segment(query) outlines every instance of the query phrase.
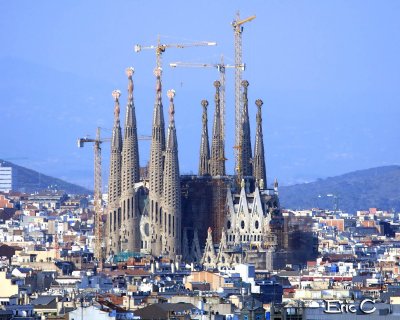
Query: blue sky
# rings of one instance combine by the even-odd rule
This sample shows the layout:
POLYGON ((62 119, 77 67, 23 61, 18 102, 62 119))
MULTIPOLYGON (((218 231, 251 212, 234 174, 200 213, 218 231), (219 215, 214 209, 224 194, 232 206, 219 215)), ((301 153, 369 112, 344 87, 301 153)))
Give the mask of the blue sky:
MULTIPOLYGON (((400 36, 399 1, 172 1, 53 1, 47 0, 31 1, 0 1, 0 109, 2 128, 0 158, 88 187, 92 186, 93 157, 91 148, 77 149, 76 138, 94 134, 97 126, 101 126, 105 137, 111 134, 113 112, 112 89, 122 90, 121 109, 125 108, 127 83, 124 71, 127 66, 134 66, 135 101, 139 134, 150 134, 155 83, 152 71, 155 65, 155 54, 151 51, 133 52, 135 43, 146 45, 155 44, 159 33, 165 43, 201 41, 216 41, 218 46, 167 50, 164 55, 164 106, 167 106, 166 90, 176 89, 176 119, 181 173, 197 172, 201 119, 201 99, 210 100, 210 120, 213 112, 213 81, 219 77, 217 71, 212 69, 169 68, 168 63, 174 61, 215 63, 223 53, 226 62, 232 64, 234 57, 233 34, 231 24, 238 9, 243 18, 254 14, 258 17, 246 25, 243 37, 243 60, 248 65, 243 77, 249 81, 250 116, 254 135, 255 109, 254 100, 263 99, 264 137, 269 181, 276 177, 284 184, 309 181, 354 170, 399 163, 399 135, 400 36)), ((234 79, 233 70, 227 70, 227 170, 233 172, 233 133, 234 79)), ((149 142, 141 142, 141 165, 149 159, 149 142)), ((108 176, 109 144, 103 147, 104 176, 108 176)))

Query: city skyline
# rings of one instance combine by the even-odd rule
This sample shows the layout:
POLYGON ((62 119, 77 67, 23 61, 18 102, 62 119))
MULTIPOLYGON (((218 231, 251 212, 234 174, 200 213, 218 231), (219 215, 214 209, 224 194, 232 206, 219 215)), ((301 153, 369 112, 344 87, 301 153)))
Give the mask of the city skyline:
MULTIPOLYGON (((170 49, 163 55, 163 95, 164 113, 168 104, 167 89, 176 89, 176 122, 181 173, 196 172, 198 165, 197 148, 201 133, 201 99, 210 100, 210 113, 214 109, 212 84, 219 76, 217 71, 188 68, 170 69, 167 63, 177 61, 216 63, 223 53, 227 63, 233 64, 233 32, 230 24, 239 8, 242 18, 254 14, 258 17, 246 26, 243 36, 243 59, 248 67, 242 76, 249 81, 249 106, 252 140, 254 144, 256 106, 253 102, 260 97, 263 101, 264 134, 268 181, 272 182, 275 177, 285 184, 313 180, 354 170, 389 164, 398 164, 399 151, 395 148, 399 135, 395 128, 400 98, 396 92, 399 82, 399 40, 395 33, 399 26, 395 13, 399 5, 392 0, 380 5, 358 1, 334 3, 280 3, 256 1, 250 5, 223 1, 218 3, 204 2, 193 6, 177 0, 160 6, 160 11, 151 10, 152 4, 120 2, 120 11, 111 6, 94 6, 94 2, 66 4, 43 1, 31 10, 8 2, 2 4, 0 40, 6 44, 0 55, 0 91, 4 98, 0 105, 5 135, 4 148, 0 158, 92 188, 93 153, 90 148, 78 149, 75 140, 88 134, 94 137, 97 126, 104 127, 103 136, 111 136, 113 109, 112 90, 121 89, 121 110, 126 106, 127 97, 124 69, 129 66, 135 67, 134 96, 137 113, 139 134, 149 134, 155 96, 154 79, 155 54, 150 51, 137 54, 132 50, 136 43, 144 45, 155 44, 160 32, 164 43, 188 42, 201 40, 216 41, 218 46, 211 48, 170 49), (146 16, 155 17, 152 22, 146 16)), ((233 73, 231 69, 227 74, 227 173, 233 173, 233 73)), ((149 159, 149 142, 141 142, 141 166, 149 159)), ((109 159, 109 145, 103 151, 103 173, 107 177, 109 159)))

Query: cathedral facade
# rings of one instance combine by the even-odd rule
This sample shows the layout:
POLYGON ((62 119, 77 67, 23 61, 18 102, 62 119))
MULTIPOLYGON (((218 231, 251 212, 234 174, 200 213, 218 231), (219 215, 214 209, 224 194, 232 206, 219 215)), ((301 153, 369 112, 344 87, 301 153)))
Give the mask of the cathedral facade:
POLYGON ((156 94, 153 112, 151 146, 148 173, 145 177, 140 177, 138 140, 133 92, 133 67, 126 70, 128 81, 128 94, 123 133, 120 124, 120 91, 114 91, 114 121, 111 152, 108 195, 106 237, 106 255, 114 255, 123 252, 133 252, 151 255, 155 257, 166 257, 172 260, 201 263, 208 268, 227 267, 244 262, 254 263, 261 268, 273 267, 271 260, 275 252, 282 251, 285 245, 283 230, 284 225, 278 197, 278 184, 276 180, 273 189, 267 189, 267 180, 262 125, 262 101, 257 99, 256 131, 253 151, 251 142, 248 97, 248 81, 242 81, 243 93, 242 97, 243 107, 239 134, 241 143, 237 148, 238 158, 234 175, 227 175, 225 169, 225 142, 221 116, 220 81, 214 81, 215 93, 213 119, 211 137, 209 138, 207 109, 209 104, 205 99, 201 103, 203 110, 199 154, 198 175, 180 176, 178 156, 178 141, 175 125, 174 90, 167 92, 169 103, 168 111, 169 117, 166 133, 162 100, 161 68, 156 68, 154 72, 156 79, 156 94))

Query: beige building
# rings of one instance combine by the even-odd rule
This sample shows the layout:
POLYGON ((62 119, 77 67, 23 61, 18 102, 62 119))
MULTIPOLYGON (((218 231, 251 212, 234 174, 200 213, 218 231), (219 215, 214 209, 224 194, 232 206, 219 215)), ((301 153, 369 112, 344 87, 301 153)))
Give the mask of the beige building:
POLYGON ((216 291, 220 288, 227 286, 225 283, 225 278, 222 276, 218 274, 212 272, 206 271, 195 271, 197 272, 192 272, 190 276, 185 277, 185 288, 192 290, 193 286, 193 283, 198 283, 200 282, 205 283, 209 283, 210 285, 210 290, 212 291, 216 291))
POLYGON ((6 277, 6 272, 1 271, 0 274, 0 284, 1 288, 0 293, 0 303, 3 304, 9 303, 8 302, 11 296, 19 294, 18 293, 18 285, 12 284, 12 281, 6 277))

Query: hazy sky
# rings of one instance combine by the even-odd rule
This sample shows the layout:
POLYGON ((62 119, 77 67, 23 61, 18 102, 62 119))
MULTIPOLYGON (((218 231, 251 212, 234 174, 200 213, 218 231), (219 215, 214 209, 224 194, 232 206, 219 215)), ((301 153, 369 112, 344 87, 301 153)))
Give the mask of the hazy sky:
MULTIPOLYGON (((88 187, 92 187, 93 153, 91 147, 76 148, 76 138, 94 134, 97 126, 103 127, 103 137, 110 137, 113 118, 112 89, 121 89, 122 121, 127 97, 125 67, 135 67, 134 94, 139 134, 150 134, 156 82, 152 73, 155 63, 155 53, 149 49, 136 54, 133 50, 135 44, 150 45, 156 43, 158 33, 164 43, 183 43, 206 40, 218 42, 218 46, 167 50, 163 56, 164 67, 163 92, 165 111, 167 107, 166 90, 176 89, 176 118, 181 173, 197 172, 201 122, 201 99, 210 100, 209 119, 212 119, 214 90, 212 84, 219 76, 215 69, 170 68, 167 63, 175 61, 215 63, 223 53, 227 63, 234 63, 233 33, 231 23, 239 9, 243 18, 255 14, 257 18, 245 25, 243 36, 243 60, 248 65, 243 77, 250 82, 249 91, 250 110, 254 146, 255 99, 264 99, 263 123, 268 176, 270 182, 276 177, 284 184, 306 181, 356 170, 400 162, 399 139, 400 35, 400 1, 334 1, 266 1, 148 1, 122 0, 110 1, 88 0, 51 1, 5 0, 0 2, 0 95, 1 143, 0 158, 88 187)), ((233 172, 233 148, 234 74, 231 68, 227 73, 227 135, 226 150, 228 171, 233 172)), ((143 166, 149 159, 149 142, 140 142, 140 161, 143 166)), ((103 144, 104 177, 108 176, 109 144, 103 144)))

